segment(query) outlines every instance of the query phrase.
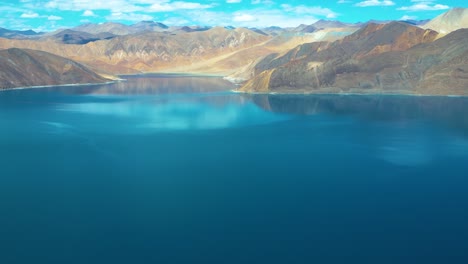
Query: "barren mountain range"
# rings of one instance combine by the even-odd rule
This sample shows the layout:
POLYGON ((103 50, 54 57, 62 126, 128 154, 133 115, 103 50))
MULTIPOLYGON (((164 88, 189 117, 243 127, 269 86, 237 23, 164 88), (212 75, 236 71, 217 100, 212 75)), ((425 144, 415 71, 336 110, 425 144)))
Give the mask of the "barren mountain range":
POLYGON ((284 54, 272 54, 264 58, 255 66, 254 77, 241 87, 239 91, 250 92, 325 93, 353 92, 360 93, 402 93, 425 94, 468 94, 468 24, 464 23, 466 15, 465 9, 454 9, 428 23, 425 27, 439 28, 445 25, 455 25, 442 34, 430 29, 424 29, 404 22, 392 22, 385 24, 368 23, 354 33, 335 42, 319 42, 304 44, 284 54))
POLYGON ((0 45, 2 65, 0 71, 0 88, 24 86, 106 81, 104 76, 150 72, 183 72, 213 74, 223 76, 242 85, 238 90, 246 92, 392 92, 431 94, 468 94, 468 28, 468 9, 456 8, 429 21, 384 21, 376 23, 348 24, 337 21, 320 20, 313 24, 289 28, 272 27, 264 28, 202 27, 198 26, 184 27, 169 27, 159 22, 143 21, 133 25, 125 25, 117 23, 89 24, 48 33, 0 29, 0 45), (72 80, 63 77, 64 71, 58 68, 76 61, 72 80), (27 66, 29 56, 42 58, 32 68, 27 66), (57 70, 53 74, 45 68, 57 70))

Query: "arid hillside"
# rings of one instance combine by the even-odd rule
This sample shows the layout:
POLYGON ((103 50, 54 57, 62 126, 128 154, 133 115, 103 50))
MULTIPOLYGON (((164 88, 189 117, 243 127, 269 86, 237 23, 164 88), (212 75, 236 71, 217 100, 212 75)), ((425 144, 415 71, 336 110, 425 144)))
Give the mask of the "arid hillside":
POLYGON ((434 30, 440 33, 440 36, 442 36, 459 29, 464 28, 468 28, 468 8, 455 8, 447 12, 440 15, 433 19, 422 27, 434 30))
POLYGON ((276 57, 274 55, 267 57, 256 65, 256 76, 244 85, 240 90, 250 92, 254 91, 303 92, 335 92, 346 91, 375 92, 379 91, 386 92, 401 90, 409 92, 418 92, 424 80, 431 76, 425 74, 430 69, 448 60, 464 54, 459 52, 451 53, 443 52, 448 49, 463 46, 465 30, 456 33, 459 40, 450 42, 452 36, 433 42, 439 33, 431 30, 426 30, 401 22, 392 22, 387 24, 369 24, 351 35, 333 43, 321 42, 305 44, 292 50, 285 55, 276 57), (432 58, 436 54, 441 58, 426 62, 425 58, 432 58))
POLYGON ((14 48, 0 51, 0 89, 20 87, 68 84, 102 83, 110 80, 98 75, 91 70, 84 66, 71 60, 49 53, 40 51, 14 48))

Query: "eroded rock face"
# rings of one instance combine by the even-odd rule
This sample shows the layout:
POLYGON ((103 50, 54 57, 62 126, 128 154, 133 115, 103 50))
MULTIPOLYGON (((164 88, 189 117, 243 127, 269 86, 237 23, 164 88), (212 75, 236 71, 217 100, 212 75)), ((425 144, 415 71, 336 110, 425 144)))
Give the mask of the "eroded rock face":
POLYGON ((86 67, 74 61, 45 52, 25 49, 12 48, 0 51, 0 89, 19 87, 68 84, 99 83, 105 82, 109 80, 98 75, 86 67))
POLYGON ((302 45, 284 56, 267 58, 257 65, 260 72, 242 87, 242 91, 253 92, 257 91, 286 92, 367 92, 373 93, 386 92, 434 94, 468 94, 468 67, 468 29, 459 30, 435 41, 438 32, 426 30, 404 23, 394 22, 385 25, 369 24, 348 37, 330 44, 302 45), (265 70, 269 74, 264 74, 261 70, 265 70), (302 56, 293 56, 300 53, 302 56))

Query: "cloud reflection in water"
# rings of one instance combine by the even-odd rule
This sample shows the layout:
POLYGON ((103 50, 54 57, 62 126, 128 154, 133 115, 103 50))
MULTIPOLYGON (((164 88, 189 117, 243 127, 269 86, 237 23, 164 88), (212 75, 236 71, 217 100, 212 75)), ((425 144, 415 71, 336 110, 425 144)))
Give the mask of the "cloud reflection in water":
MULTIPOLYGON (((238 100, 231 101, 233 95, 226 95, 222 96, 209 96, 215 101, 209 102, 196 97, 196 101, 186 97, 181 99, 173 98, 166 98, 166 100, 150 100, 142 98, 138 99, 133 98, 128 100, 103 102, 94 102, 75 104, 67 104, 59 106, 59 110, 92 115, 106 115, 119 120, 119 129, 123 128, 127 133, 131 131, 136 133, 143 132, 150 132, 156 130, 176 130, 199 129, 218 129, 242 126, 264 124, 287 119, 287 115, 279 115, 262 109, 252 103, 243 102, 238 100), (226 104, 218 104, 219 100, 227 102, 226 104)), ((104 126, 100 129, 108 130, 104 126)), ((115 126, 109 130, 116 130, 115 126)))

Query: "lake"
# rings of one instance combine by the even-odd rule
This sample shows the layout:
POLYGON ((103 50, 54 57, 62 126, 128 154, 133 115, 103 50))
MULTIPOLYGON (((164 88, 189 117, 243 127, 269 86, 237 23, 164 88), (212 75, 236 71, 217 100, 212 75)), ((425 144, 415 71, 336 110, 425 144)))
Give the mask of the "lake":
POLYGON ((343 263, 466 263, 468 259, 468 97, 428 97, 381 95, 252 95, 231 92, 235 87, 220 78, 171 75, 125 76, 128 80, 108 85, 39 88, 0 92, 0 263, 343 263))

